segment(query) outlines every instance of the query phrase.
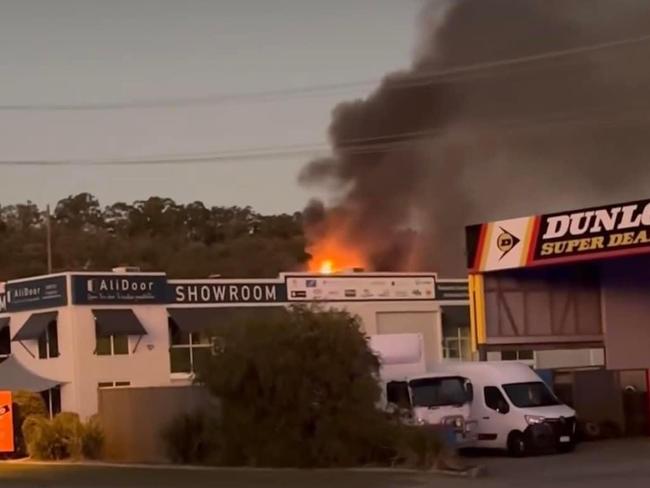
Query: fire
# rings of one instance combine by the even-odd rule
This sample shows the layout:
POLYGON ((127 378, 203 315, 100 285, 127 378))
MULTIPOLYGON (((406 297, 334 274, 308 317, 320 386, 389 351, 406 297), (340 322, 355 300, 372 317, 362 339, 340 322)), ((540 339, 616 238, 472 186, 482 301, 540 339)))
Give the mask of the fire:
POLYGON ((319 272, 323 274, 329 274, 333 273, 334 269, 334 265, 332 260, 327 259, 322 262, 319 269, 319 272))
POLYGON ((362 255, 358 250, 344 244, 340 241, 334 238, 330 238, 313 244, 309 249, 312 258, 309 263, 309 271, 325 274, 335 273, 344 269, 361 268, 365 268, 366 262, 362 255))

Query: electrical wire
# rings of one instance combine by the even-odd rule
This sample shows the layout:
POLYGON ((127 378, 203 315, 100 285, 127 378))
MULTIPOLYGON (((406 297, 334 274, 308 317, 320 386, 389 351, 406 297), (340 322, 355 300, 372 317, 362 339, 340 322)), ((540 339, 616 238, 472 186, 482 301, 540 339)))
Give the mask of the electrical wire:
MULTIPOLYGON (((152 166, 176 164, 205 164, 263 160, 273 161, 281 158, 304 157, 326 157, 332 155, 332 149, 326 144, 316 143, 312 144, 291 145, 276 147, 264 147, 233 151, 140 158, 107 159, 11 160, 0 160, 0 166, 16 166, 20 167, 37 166, 45 167, 68 166, 132 166, 137 165, 152 166)), ((650 107, 638 107, 611 113, 607 111, 607 106, 593 108, 587 115, 572 111, 556 112, 535 120, 527 118, 485 122, 475 121, 467 124, 467 128, 482 131, 495 131, 518 132, 560 126, 565 127, 592 126, 615 127, 625 124, 650 122, 650 107)), ((401 135, 393 135, 383 143, 382 137, 366 138, 366 141, 377 141, 372 143, 354 144, 339 146, 334 149, 335 155, 350 156, 383 154, 408 148, 414 143, 449 132, 449 127, 435 129, 409 132, 401 135)))

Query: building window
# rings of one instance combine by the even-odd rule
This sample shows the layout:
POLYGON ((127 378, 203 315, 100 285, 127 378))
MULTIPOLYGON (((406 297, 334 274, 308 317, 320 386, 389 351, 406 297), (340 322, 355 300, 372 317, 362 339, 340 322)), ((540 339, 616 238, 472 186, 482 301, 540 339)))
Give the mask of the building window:
POLYGON ((7 357, 11 354, 11 341, 9 325, 5 327, 0 327, 0 360, 1 360, 7 357))
POLYGON ((44 333, 38 338, 38 351, 39 359, 55 358, 59 356, 58 333, 57 321, 55 320, 49 323, 44 333))
POLYGON ((508 351, 501 351, 501 359, 505 361, 529 361, 534 360, 534 350, 510 350, 508 351))
POLYGON ((467 361, 471 360, 471 343, 469 331, 469 328, 461 327, 457 327, 452 330, 446 329, 443 339, 443 358, 450 360, 462 360, 467 361))
POLYGON ((103 336, 96 335, 96 354, 104 356, 115 355, 127 355, 129 352, 128 335, 117 335, 103 336))
POLYGON ((61 394, 60 385, 40 393, 51 417, 53 417, 61 412, 61 394))
POLYGON ((170 320, 170 360, 172 373, 196 373, 199 368, 206 362, 211 354, 212 345, 209 335, 198 332, 189 333, 181 330, 170 320))
POLYGON ((114 382, 111 381, 107 382, 102 382, 98 383, 98 389, 102 389, 119 387, 123 387, 130 386, 130 382, 128 381, 116 381, 114 382))

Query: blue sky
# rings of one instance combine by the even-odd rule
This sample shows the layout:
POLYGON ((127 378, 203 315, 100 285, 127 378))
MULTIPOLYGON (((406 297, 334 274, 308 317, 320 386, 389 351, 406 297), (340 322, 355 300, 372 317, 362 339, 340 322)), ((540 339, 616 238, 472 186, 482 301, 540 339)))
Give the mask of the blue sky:
MULTIPOLYGON (((414 46, 416 17, 423 1, 411 0, 3 0, 0 18, 0 106, 102 103, 256 92, 379 79, 385 72, 408 66, 414 46)), ((0 110, 0 161, 45 159, 72 160, 127 158, 236 151, 262 147, 282 147, 325 142, 331 108, 339 101, 364 96, 373 86, 361 85, 330 92, 266 100, 254 99, 200 106, 74 111, 0 110)), ((268 159, 168 166, 92 167, 67 166, 55 168, 0 166, 0 205, 32 200, 40 204, 52 203, 70 194, 88 190, 98 196, 103 204, 140 199, 152 195, 169 196, 181 202, 201 200, 210 205, 251 205, 263 212, 293 211, 301 208, 314 191, 298 187, 295 177, 309 154, 268 159)))

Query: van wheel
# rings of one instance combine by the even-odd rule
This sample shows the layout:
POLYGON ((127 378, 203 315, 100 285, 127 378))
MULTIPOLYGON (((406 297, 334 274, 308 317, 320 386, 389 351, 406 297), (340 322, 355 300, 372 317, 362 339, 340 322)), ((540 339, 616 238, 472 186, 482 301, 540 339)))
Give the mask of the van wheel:
POLYGON ((526 438, 524 434, 518 431, 514 431, 509 434, 507 445, 508 447, 508 452, 510 456, 517 457, 525 457, 528 453, 528 443, 526 438))

